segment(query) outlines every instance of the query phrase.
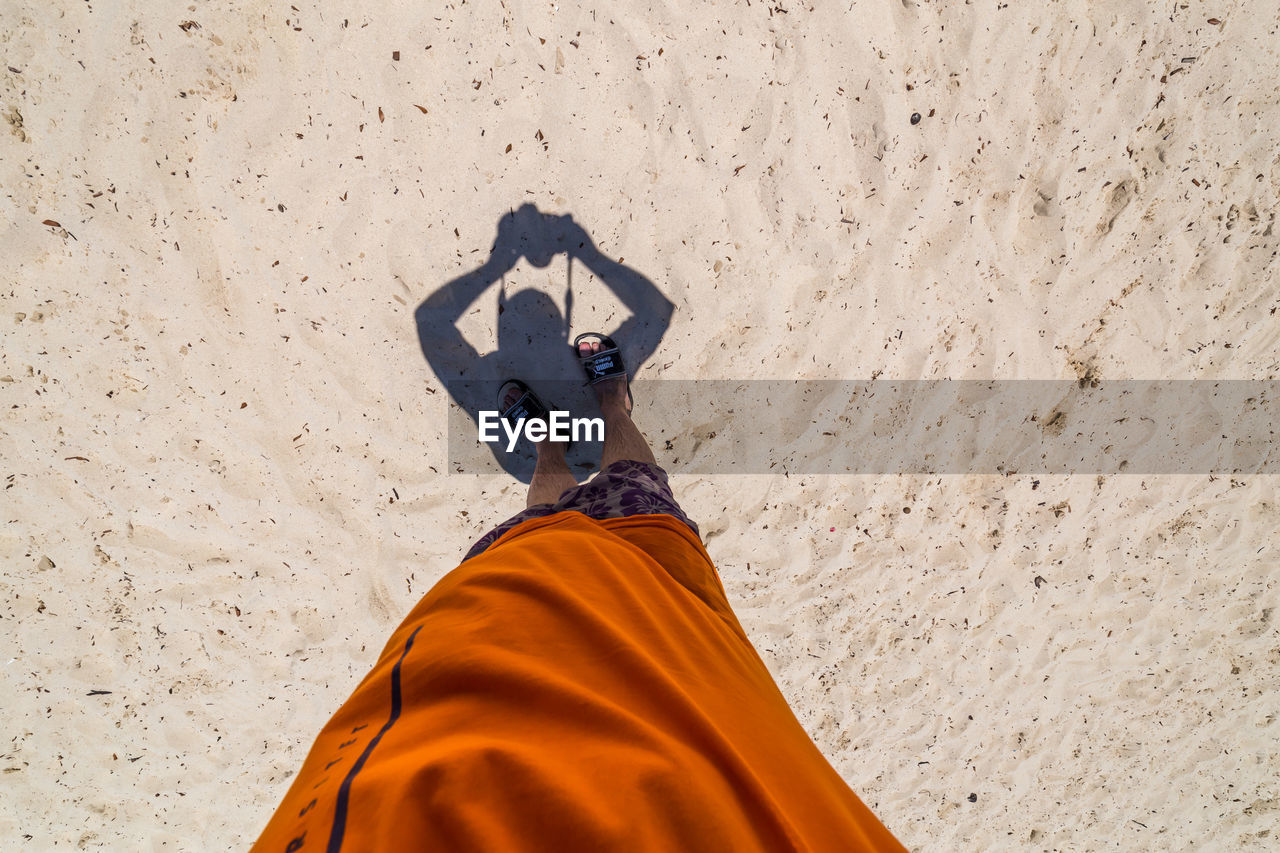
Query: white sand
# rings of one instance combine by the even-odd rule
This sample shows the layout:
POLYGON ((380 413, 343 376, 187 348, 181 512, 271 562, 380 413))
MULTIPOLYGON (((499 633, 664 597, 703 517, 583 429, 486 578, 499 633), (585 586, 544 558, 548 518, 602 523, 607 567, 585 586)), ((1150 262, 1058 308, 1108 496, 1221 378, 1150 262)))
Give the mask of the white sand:
MULTIPOLYGON (((606 4, 591 12, 567 3, 285 5, 3 1, 0 152, 3 515, 0 626, 4 720, 0 842, 6 849, 233 850, 255 839, 321 725, 363 675, 396 622, 481 532, 522 507, 524 488, 510 479, 445 475, 445 396, 418 349, 412 311, 431 291, 486 257, 501 213, 526 201, 581 221, 604 252, 649 276, 678 306, 670 331, 643 375, 679 378, 1275 378, 1280 373, 1276 214, 1280 186, 1277 15, 1273 2, 994 3, 606 4)), ((850 784, 909 847, 924 850, 1272 850, 1280 833, 1278 490, 1274 476, 1088 476, 675 477, 676 491, 705 534, 735 608, 803 723, 850 784)), ((543 269, 519 266, 507 285, 564 292, 564 258, 543 269)), ((614 309, 580 296, 574 319, 583 331, 614 309)))

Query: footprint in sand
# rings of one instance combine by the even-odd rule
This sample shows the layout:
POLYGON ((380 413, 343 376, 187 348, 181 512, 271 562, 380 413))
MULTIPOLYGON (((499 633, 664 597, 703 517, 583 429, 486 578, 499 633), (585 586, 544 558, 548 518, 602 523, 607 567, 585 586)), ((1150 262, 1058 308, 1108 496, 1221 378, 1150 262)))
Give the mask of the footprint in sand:
POLYGON ((1110 233, 1118 217, 1130 204, 1137 193, 1137 182, 1133 179, 1127 179, 1120 182, 1109 190, 1103 216, 1097 227, 1097 236, 1104 236, 1110 233))

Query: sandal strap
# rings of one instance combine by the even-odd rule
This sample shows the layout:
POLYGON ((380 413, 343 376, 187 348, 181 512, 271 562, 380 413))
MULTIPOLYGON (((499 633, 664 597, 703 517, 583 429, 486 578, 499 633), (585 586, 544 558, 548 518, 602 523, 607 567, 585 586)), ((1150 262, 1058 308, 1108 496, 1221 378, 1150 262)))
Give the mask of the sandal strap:
POLYGON ((528 386, 518 380, 512 380, 501 386, 504 388, 514 383, 523 393, 512 405, 502 412, 501 417, 510 423, 517 424, 526 419, 532 418, 546 420, 550 413, 546 407, 528 386))
POLYGON ((574 352, 578 353, 579 343, 586 337, 598 338, 606 348, 589 356, 578 355, 580 363, 587 375, 588 384, 594 384, 609 379, 626 376, 627 372, 622 360, 620 348, 610 337, 596 333, 584 333, 576 337, 573 344, 574 352))
MULTIPOLYGON (((504 396, 503 391, 509 387, 513 386, 522 392, 520 397, 500 415, 501 419, 517 427, 526 420, 530 419, 541 420, 549 427, 551 426, 551 411, 523 381, 516 379, 509 379, 500 386, 499 393, 499 401, 504 396)), ((576 443, 571 438, 566 445, 566 450, 572 450, 576 443)))
POLYGON ((588 376, 588 383, 593 384, 612 378, 626 376, 626 371, 621 360, 620 350, 615 349, 598 352, 591 357, 582 360, 582 365, 588 376))

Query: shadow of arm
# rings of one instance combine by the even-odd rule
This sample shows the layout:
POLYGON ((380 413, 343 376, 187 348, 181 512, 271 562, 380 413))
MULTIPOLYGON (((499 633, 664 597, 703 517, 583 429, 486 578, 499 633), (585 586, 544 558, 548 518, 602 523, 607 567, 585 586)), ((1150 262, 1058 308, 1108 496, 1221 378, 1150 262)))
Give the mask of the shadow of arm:
POLYGON ((622 348, 632 376, 655 352, 670 323, 675 307, 649 279, 635 270, 606 256, 590 245, 572 254, 616 294, 632 315, 610 334, 622 348))
POLYGON ((478 352, 462 335, 457 326, 457 321, 487 288, 502 277, 511 268, 496 261, 491 257, 484 265, 447 283, 426 298, 415 311, 416 328, 423 355, 441 380, 459 377, 478 360, 478 352))

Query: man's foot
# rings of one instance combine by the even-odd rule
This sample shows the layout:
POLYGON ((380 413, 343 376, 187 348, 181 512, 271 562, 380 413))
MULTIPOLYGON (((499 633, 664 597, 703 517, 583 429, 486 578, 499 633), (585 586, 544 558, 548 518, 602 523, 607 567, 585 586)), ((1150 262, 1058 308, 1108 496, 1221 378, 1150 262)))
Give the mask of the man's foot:
MULTIPOLYGON (((628 387, 628 377, 620 376, 595 382, 592 387, 602 410, 621 408, 627 414, 631 413, 633 403, 628 387)), ((580 358, 589 358, 607 348, 601 340, 583 340, 578 345, 578 354, 580 358)))
MULTIPOLYGON (((506 389, 501 400, 502 411, 508 411, 524 394, 524 390, 512 383, 506 389)), ((552 442, 549 437, 533 443, 538 454, 542 454, 545 449, 563 456, 568 446, 568 442, 552 442)))

